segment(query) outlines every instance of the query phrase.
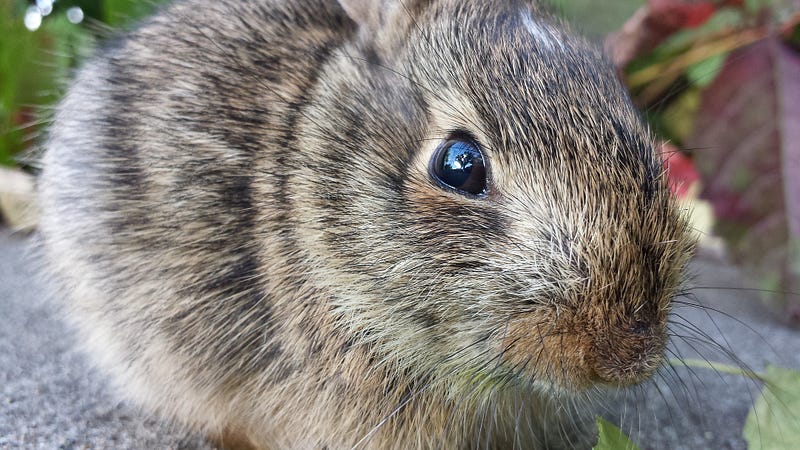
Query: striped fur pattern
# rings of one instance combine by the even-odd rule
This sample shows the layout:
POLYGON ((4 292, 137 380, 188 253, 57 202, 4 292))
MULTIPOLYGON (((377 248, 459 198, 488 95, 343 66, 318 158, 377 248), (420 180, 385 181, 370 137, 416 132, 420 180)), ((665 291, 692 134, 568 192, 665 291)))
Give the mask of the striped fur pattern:
POLYGON ((56 114, 39 182, 42 210, 41 237, 50 268, 63 285, 70 316, 92 356, 125 397, 162 416, 208 434, 230 448, 555 448, 588 445, 580 423, 592 413, 580 402, 605 386, 625 386, 645 380, 662 361, 667 313, 693 245, 686 221, 670 197, 649 135, 602 55, 527 0, 186 0, 175 3, 109 45, 82 69, 56 114), (489 166, 488 196, 473 199, 441 188, 428 174, 428 163, 437 146, 456 130, 469 133, 481 146, 489 166))

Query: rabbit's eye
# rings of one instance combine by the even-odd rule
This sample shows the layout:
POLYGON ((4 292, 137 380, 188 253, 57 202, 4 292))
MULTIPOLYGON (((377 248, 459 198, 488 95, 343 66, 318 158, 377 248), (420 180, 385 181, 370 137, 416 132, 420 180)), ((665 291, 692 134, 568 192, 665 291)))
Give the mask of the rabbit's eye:
POLYGON ((485 194, 487 187, 487 173, 483 155, 478 145, 468 138, 452 138, 440 145, 436 151, 431 161, 430 172, 433 178, 442 185, 468 195, 477 196, 485 194))

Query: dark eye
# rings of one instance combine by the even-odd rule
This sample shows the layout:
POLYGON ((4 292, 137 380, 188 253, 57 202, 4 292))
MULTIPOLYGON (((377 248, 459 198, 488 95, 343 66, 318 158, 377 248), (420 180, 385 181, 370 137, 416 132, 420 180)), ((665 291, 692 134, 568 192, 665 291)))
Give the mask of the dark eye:
POLYGON ((431 162, 431 175, 440 183, 461 192, 473 195, 480 195, 486 193, 487 183, 487 174, 483 155, 477 144, 467 139, 450 139, 441 145, 435 152, 431 162))

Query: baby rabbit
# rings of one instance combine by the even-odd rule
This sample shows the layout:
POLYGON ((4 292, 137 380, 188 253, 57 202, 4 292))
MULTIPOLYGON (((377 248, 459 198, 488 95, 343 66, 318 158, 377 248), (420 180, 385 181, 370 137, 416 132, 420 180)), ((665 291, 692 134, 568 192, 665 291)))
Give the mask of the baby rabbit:
POLYGON ((61 283, 71 317, 90 353, 126 398, 162 416, 209 435, 223 446, 260 449, 345 448, 555 448, 591 445, 580 424, 591 412, 578 401, 601 386, 626 386, 647 379, 662 362, 668 312, 694 244, 687 222, 670 195, 650 136, 603 55, 528 0, 187 0, 176 2, 107 46, 83 67, 56 113, 39 182, 42 244, 51 271, 61 283))

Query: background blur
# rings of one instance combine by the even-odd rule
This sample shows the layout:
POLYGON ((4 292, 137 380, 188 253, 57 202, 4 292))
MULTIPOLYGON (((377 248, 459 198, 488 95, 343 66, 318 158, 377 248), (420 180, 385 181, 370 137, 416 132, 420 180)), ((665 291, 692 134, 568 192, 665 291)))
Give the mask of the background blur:
POLYGON ((152 8, 152 2, 132 0, 39 0, 34 2, 26 0, 0 0, 0 165, 11 166, 16 164, 14 157, 30 146, 38 135, 39 125, 46 117, 49 106, 58 100, 73 69, 77 67, 82 57, 88 55, 103 37, 109 35, 112 29, 144 15, 152 8))

